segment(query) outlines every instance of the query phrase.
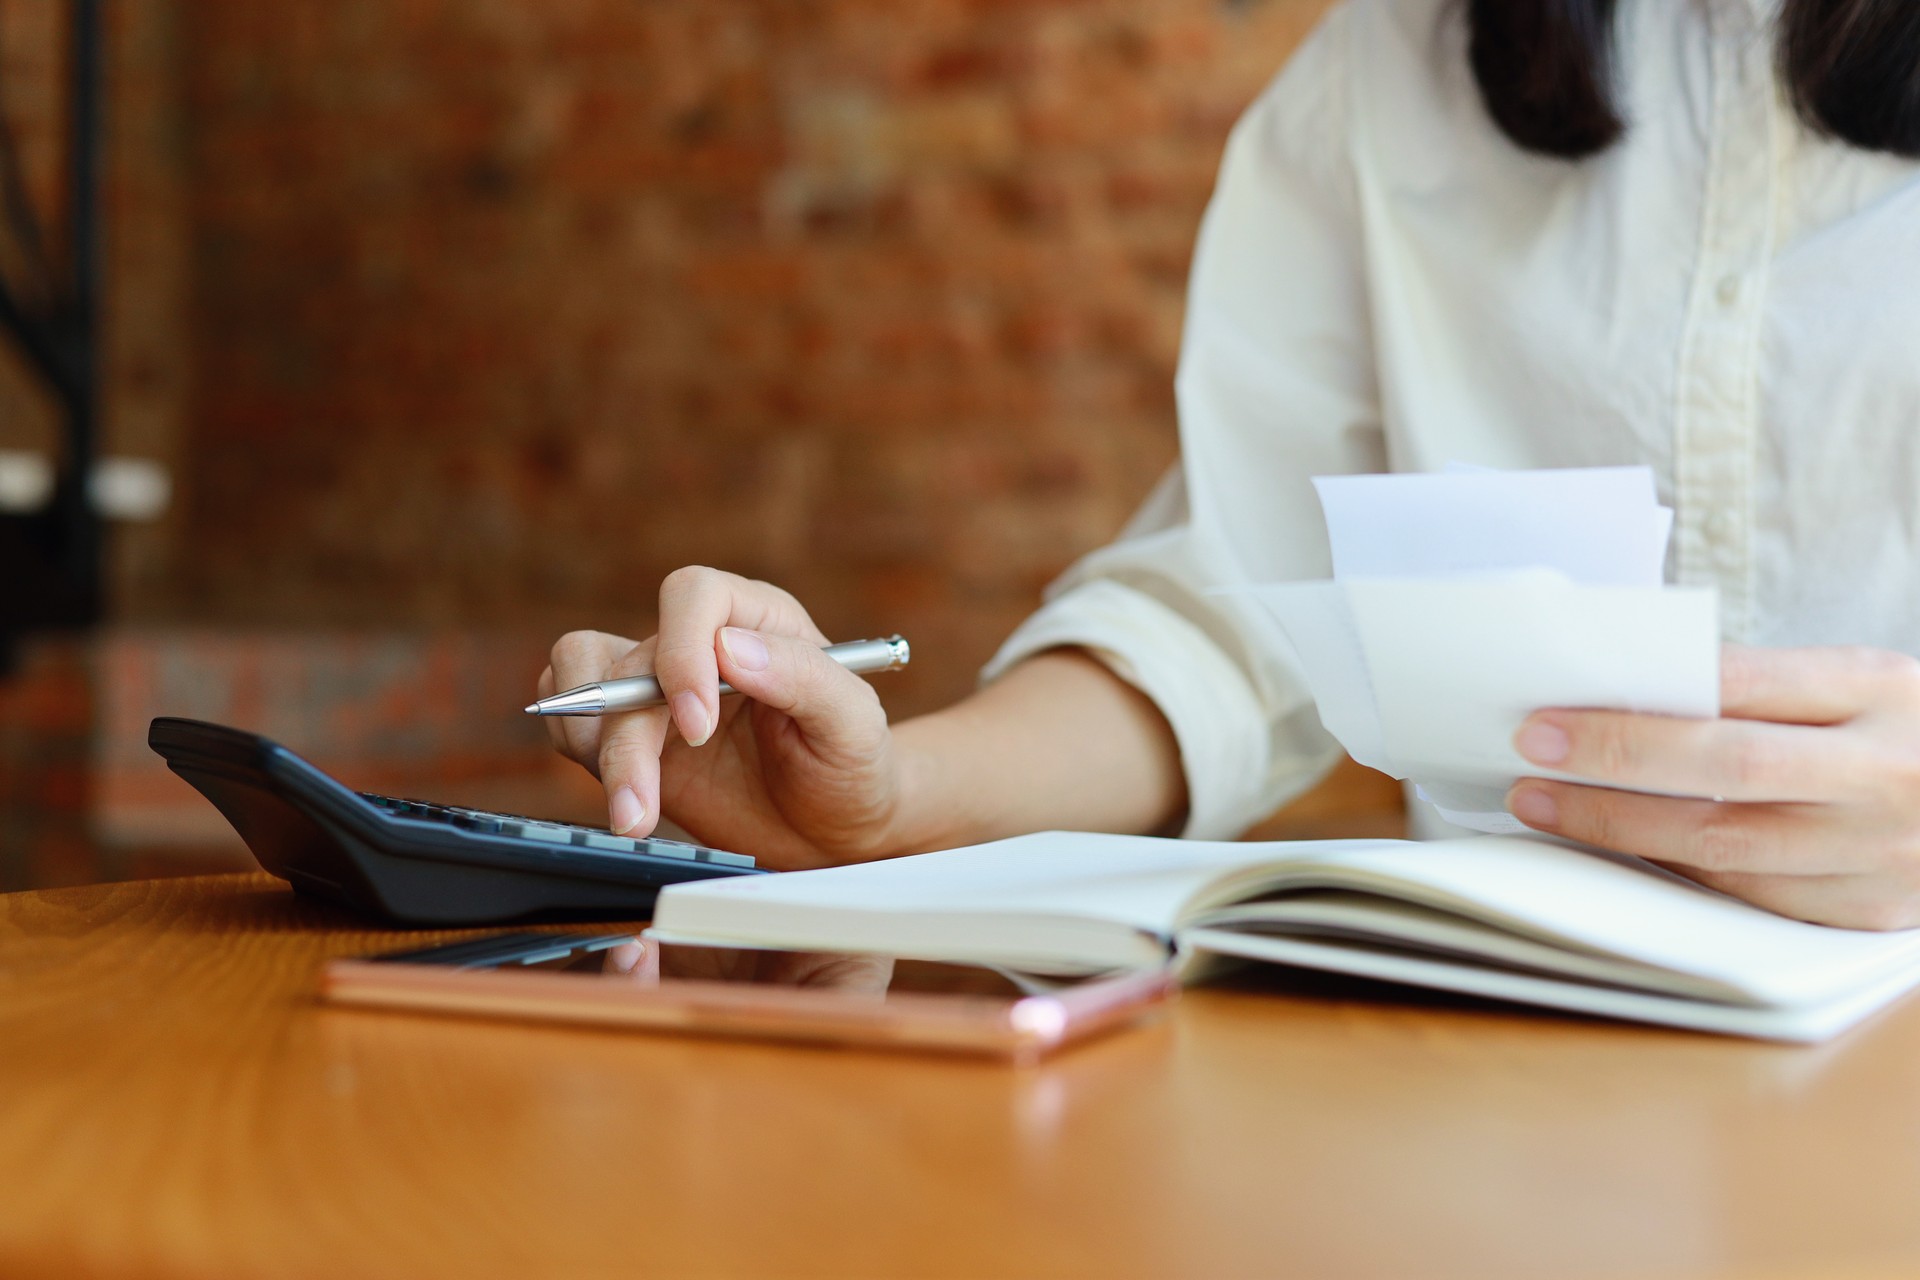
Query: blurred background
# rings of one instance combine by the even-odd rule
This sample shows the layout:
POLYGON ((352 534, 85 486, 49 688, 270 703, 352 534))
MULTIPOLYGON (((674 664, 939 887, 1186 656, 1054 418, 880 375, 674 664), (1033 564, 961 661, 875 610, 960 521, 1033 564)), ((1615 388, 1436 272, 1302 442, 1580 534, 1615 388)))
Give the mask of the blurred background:
MULTIPOLYGON (((0 888, 249 866, 221 819, 144 746, 152 714, 195 715, 268 732, 354 785, 517 811, 600 819, 598 785, 549 754, 541 727, 520 715, 553 638, 574 627, 648 634, 658 579, 683 563, 712 564, 789 587, 836 639, 899 631, 914 641, 915 666, 880 685, 896 718, 953 701, 1061 567, 1113 534, 1176 451, 1171 385, 1190 249, 1228 128, 1326 7, 1326 0, 124 0, 100 5, 98 85, 88 84, 74 0, 0 0, 0 119, 7 162, 0 269, 15 311, 60 333, 88 198, 71 165, 98 110, 98 316, 91 328, 99 454, 131 475, 104 529, 92 626, 42 626, 21 564, 0 563, 0 888)), ((0 332, 0 498, 23 521, 65 490, 70 409, 21 343, 0 332)), ((1372 830, 1394 822, 1395 788, 1350 771, 1264 828, 1289 835, 1372 830)))

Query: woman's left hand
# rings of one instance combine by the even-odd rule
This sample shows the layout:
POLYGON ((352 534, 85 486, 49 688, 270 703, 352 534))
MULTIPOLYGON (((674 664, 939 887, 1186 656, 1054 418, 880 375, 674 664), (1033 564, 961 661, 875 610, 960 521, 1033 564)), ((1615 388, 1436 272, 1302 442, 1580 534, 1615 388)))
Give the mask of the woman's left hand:
POLYGON ((1792 917, 1829 925, 1880 930, 1920 927, 1920 662, 1904 654, 1864 648, 1765 649, 1729 645, 1722 652, 1722 717, 1708 720, 1597 710, 1552 709, 1535 712, 1518 729, 1514 746, 1531 762, 1597 779, 1599 786, 1526 777, 1507 796, 1509 811, 1535 829, 1655 861, 1700 883, 1792 917), (1606 783, 1711 798, 1695 799, 1610 789, 1606 783))

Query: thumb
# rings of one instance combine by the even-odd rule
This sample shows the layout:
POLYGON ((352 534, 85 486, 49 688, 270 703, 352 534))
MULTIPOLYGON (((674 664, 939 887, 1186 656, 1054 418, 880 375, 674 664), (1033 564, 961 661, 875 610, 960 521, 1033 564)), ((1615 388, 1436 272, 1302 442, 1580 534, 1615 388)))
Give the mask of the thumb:
POLYGON ((719 632, 720 673, 741 693, 792 718, 814 749, 866 751, 884 731, 885 719, 870 683, 836 663, 819 645, 804 639, 726 627, 719 632))

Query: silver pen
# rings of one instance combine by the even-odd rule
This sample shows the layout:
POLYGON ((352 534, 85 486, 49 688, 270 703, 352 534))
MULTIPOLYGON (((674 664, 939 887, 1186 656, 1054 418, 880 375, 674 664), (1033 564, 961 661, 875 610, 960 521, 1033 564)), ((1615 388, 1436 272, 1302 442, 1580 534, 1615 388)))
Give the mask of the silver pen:
MULTIPOLYGON (((649 675, 587 684, 536 701, 525 708, 525 713, 538 716, 597 716, 664 705, 665 700, 657 680, 649 675)), ((823 652, 844 668, 858 675, 893 670, 906 666, 911 658, 908 642, 898 634, 884 639, 851 641, 826 647, 823 652)), ((723 680, 717 688, 722 695, 739 692, 723 680)))

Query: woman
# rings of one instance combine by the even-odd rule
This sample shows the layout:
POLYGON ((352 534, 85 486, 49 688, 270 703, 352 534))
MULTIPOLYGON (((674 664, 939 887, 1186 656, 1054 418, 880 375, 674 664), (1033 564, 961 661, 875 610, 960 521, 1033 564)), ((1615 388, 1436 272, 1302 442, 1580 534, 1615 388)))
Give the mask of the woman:
POLYGON ((1287 655, 1215 584, 1326 576, 1328 552, 1308 477, 1323 473, 1434 469, 1450 459, 1510 468, 1648 462, 1675 511, 1674 577, 1719 588, 1727 639, 1721 720, 1543 709, 1523 724, 1515 744, 1529 760, 1607 781, 1716 797, 1694 800, 1531 779, 1515 786, 1508 804, 1530 826, 1658 860, 1706 884, 1805 920, 1868 928, 1920 926, 1920 662, 1920 357, 1920 6, 1897 0, 1351 0, 1330 15, 1234 131, 1196 252, 1178 380, 1183 459, 1119 540, 1076 565, 994 659, 981 691, 950 709, 890 728, 869 685, 820 656, 821 636, 799 603, 774 587, 706 569, 679 570, 661 588, 659 635, 642 642, 583 632, 560 640, 539 692, 654 669, 671 708, 553 726, 559 747, 602 777, 615 829, 646 832, 663 809, 702 839, 789 867, 871 858, 1055 827, 1228 837, 1305 787, 1337 756, 1287 655), (722 677, 748 696, 720 701, 722 677))

